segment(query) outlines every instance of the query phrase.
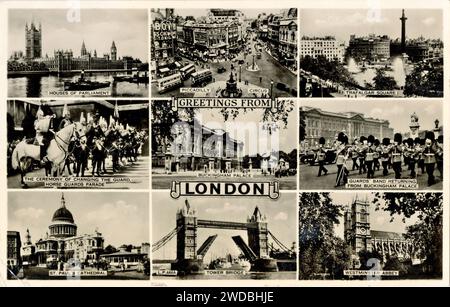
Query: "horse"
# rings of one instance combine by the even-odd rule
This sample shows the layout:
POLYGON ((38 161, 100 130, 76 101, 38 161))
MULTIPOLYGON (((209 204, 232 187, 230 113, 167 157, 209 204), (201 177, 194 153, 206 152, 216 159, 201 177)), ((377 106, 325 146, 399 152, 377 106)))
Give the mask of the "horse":
MULTIPOLYGON (((51 172, 55 177, 59 176, 63 173, 63 169, 66 159, 69 154, 69 146, 73 136, 80 138, 84 133, 84 127, 78 122, 69 125, 57 132, 56 132, 54 137, 50 142, 49 146, 46 151, 48 162, 46 165, 46 175, 51 168, 51 172)), ((23 181, 25 176, 30 167, 33 160, 40 161, 40 146, 29 144, 24 140, 17 144, 17 145, 13 151, 11 159, 13 169, 19 169, 21 176, 21 183, 23 187, 27 187, 27 184, 23 181)))

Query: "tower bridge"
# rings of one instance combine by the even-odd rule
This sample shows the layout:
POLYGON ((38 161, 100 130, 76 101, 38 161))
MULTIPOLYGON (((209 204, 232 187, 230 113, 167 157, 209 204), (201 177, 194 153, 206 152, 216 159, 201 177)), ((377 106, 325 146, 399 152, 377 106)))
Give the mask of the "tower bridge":
POLYGON ((201 272, 204 268, 203 260, 207 252, 217 238, 217 235, 210 236, 199 246, 197 238, 198 232, 200 228, 214 229, 237 230, 247 231, 248 245, 241 236, 232 236, 233 240, 247 260, 251 263, 251 271, 258 271, 263 272, 274 271, 278 271, 277 260, 270 257, 270 249, 274 247, 268 243, 269 237, 278 245, 283 252, 292 252, 278 240, 268 229, 268 225, 266 217, 262 215, 258 207, 255 207, 252 215, 244 222, 219 221, 199 219, 196 212, 186 200, 183 208, 178 210, 176 216, 176 227, 165 236, 153 245, 152 252, 155 252, 176 236, 176 259, 171 265, 173 270, 176 270, 183 274, 189 274, 201 272))

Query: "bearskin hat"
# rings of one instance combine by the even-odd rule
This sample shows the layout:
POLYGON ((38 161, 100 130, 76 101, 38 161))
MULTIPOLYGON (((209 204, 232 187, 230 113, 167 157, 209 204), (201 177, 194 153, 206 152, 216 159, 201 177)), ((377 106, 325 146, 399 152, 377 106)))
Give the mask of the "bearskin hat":
POLYGON ((344 142, 343 138, 344 140, 345 134, 343 132, 339 132, 337 139, 339 141, 343 143, 344 142))
POLYGON ((435 136, 434 132, 430 131, 427 131, 425 134, 425 139, 430 139, 431 141, 435 141, 435 136))
POLYGON ((416 144, 420 144, 421 143, 421 139, 418 137, 417 136, 414 140, 415 145, 416 144))
POLYGON ((399 133, 395 133, 394 137, 394 141, 398 143, 399 144, 403 143, 402 142, 402 135, 399 133))
POLYGON ((376 138, 372 135, 369 135, 367 139, 367 141, 373 144, 375 139, 376 138))
POLYGON ((384 146, 388 146, 390 143, 390 138, 383 138, 382 143, 384 146))
POLYGON ((380 140, 379 139, 375 139, 373 144, 376 146, 379 146, 380 144, 380 140))
POLYGON ((444 140, 443 135, 439 135, 437 139, 437 143, 438 142, 441 144, 443 144, 444 140))
POLYGON ((423 138, 425 139, 420 139, 420 145, 423 146, 425 145, 425 140, 427 139, 423 138))
POLYGON ((319 144, 324 145, 325 143, 325 138, 324 137, 320 137, 319 142, 319 144))
POLYGON ((364 136, 362 136, 361 135, 360 140, 361 143, 365 141, 366 140, 368 139, 364 136))
POLYGON ((348 144, 348 136, 344 134, 343 138, 342 143, 346 145, 348 144))
POLYGON ((406 142, 408 145, 409 146, 413 146, 414 144, 414 140, 412 138, 408 138, 406 141, 406 142))

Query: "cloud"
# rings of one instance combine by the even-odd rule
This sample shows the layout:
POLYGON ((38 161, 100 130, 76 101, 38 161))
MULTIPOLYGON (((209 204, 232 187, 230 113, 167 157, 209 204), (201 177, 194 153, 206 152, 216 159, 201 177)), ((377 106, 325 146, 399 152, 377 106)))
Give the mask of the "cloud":
POLYGON ((423 19, 422 22, 425 26, 431 26, 436 24, 436 19, 433 17, 430 17, 423 19))
POLYGON ((324 18, 320 18, 315 20, 315 24, 318 26, 322 26, 329 27, 331 24, 333 27, 352 26, 359 26, 362 24, 376 24, 385 23, 389 21, 387 18, 382 16, 381 11, 374 10, 370 10, 365 14, 360 12, 356 12, 348 15, 344 18, 343 18, 342 14, 333 15, 329 15, 324 18))
POLYGON ((403 106, 395 105, 391 105, 390 107, 386 108, 373 108, 368 115, 374 118, 385 119, 392 117, 396 117, 395 116, 404 114, 405 111, 403 106))
POLYGON ((14 216, 20 220, 24 221, 27 220, 39 220, 44 214, 45 213, 43 209, 37 209, 32 207, 28 207, 26 208, 21 208, 14 212, 14 216))
POLYGON ((438 116, 443 113, 442 106, 442 105, 429 104, 425 107, 424 111, 425 111, 427 115, 432 116, 438 116))
POLYGON ((385 220, 387 219, 383 216, 378 216, 375 218, 375 222, 374 224, 378 226, 382 226, 388 222, 389 222, 389 220, 385 220))
POLYGON ((238 213, 242 212, 247 211, 247 208, 244 206, 232 204, 231 204, 227 202, 225 203, 224 203, 223 207, 208 208, 205 210, 207 213, 214 214, 233 213, 238 213))
POLYGON ((120 200, 113 203, 105 203, 99 208, 86 214, 86 216, 89 221, 93 221, 97 222, 102 221, 110 221, 116 223, 124 219, 133 218, 138 212, 138 208, 134 205, 126 203, 125 201, 120 200))
POLYGON ((274 220, 285 221, 288 219, 288 214, 284 212, 280 212, 276 214, 274 218, 274 220))

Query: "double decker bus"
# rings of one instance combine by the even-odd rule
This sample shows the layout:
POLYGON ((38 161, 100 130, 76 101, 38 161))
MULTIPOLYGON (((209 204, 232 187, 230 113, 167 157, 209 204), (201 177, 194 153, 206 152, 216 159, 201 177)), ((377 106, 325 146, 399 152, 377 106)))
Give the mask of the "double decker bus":
POLYGON ((188 64, 180 69, 180 73, 181 73, 182 80, 187 80, 192 73, 195 72, 195 65, 193 64, 188 64))
POLYGON ((172 89, 182 87, 183 83, 180 72, 166 77, 161 78, 157 80, 158 92, 159 93, 163 93, 172 89))
POLYGON ((212 81, 212 72, 208 69, 206 69, 204 70, 192 73, 191 75, 192 87, 204 86, 212 81))

